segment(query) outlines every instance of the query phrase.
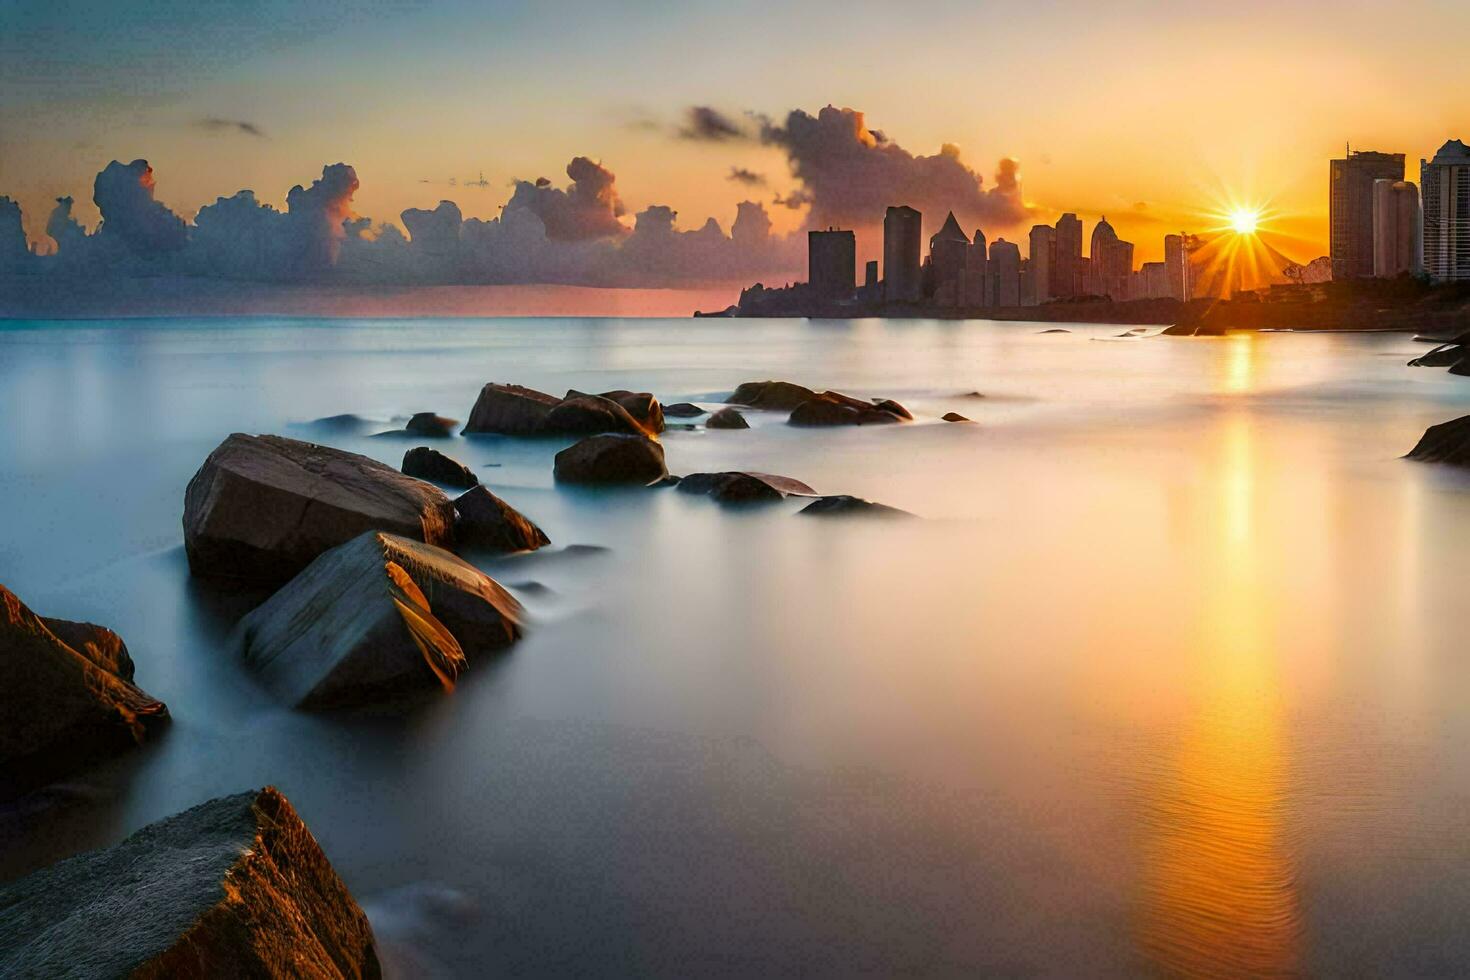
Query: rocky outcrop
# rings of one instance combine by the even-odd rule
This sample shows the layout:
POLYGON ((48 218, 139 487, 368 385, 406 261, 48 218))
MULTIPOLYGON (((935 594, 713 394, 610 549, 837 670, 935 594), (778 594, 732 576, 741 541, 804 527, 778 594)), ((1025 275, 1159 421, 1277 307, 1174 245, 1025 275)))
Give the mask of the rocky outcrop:
POLYGON ((1429 427, 1414 448, 1408 453, 1406 458, 1428 462, 1439 462, 1462 466, 1470 466, 1470 416, 1465 416, 1457 419, 1429 427))
POLYGON ((705 424, 708 429, 749 429, 749 424, 743 415, 737 410, 730 407, 726 407, 712 414, 705 424))
POLYGON ((406 451, 400 470, 406 475, 458 488, 469 488, 479 485, 479 479, 468 467, 456 460, 430 447, 417 447, 406 451))
POLYGON ((141 743, 168 720, 167 706, 132 685, 133 665, 121 640, 113 632, 87 624, 40 618, 7 588, 0 586, 0 799, 10 799, 141 743))
POLYGON ((493 580, 445 550, 391 534, 371 531, 327 552, 240 621, 239 636, 245 660, 280 699, 294 706, 316 708, 395 700, 435 686, 450 689, 467 665, 467 656, 503 648, 519 638, 521 605, 493 580))
POLYGON ((694 418, 706 414, 707 411, 692 403, 682 402, 664 406, 662 410, 665 416, 680 418, 694 418))
POLYGON ((696 473, 683 477, 678 485, 680 492, 706 495, 721 503, 755 503, 780 501, 789 495, 815 495, 815 490, 800 481, 777 475, 754 472, 731 471, 716 473, 696 473))
POLYGON ((889 413, 899 419, 906 421, 913 421, 913 416, 904 406, 892 399, 875 400, 875 407, 881 411, 889 413))
POLYGON ((733 404, 737 404, 759 409, 786 411, 793 410, 803 403, 815 397, 817 392, 804 386, 788 382, 767 380, 758 382, 748 382, 740 384, 726 401, 733 404))
POLYGON ((404 433, 429 438, 447 438, 453 435, 453 431, 459 424, 459 420, 440 416, 432 412, 419 412, 412 416, 404 428, 404 433))
POLYGON ((456 540, 461 546, 501 552, 517 552, 534 550, 550 544, 550 539, 541 529, 510 505, 483 486, 477 486, 456 499, 456 540))
POLYGON ((815 516, 858 516, 881 517, 909 517, 914 516, 908 512, 851 495, 832 495, 820 497, 805 507, 798 513, 815 516))
POLYGON ((83 853, 0 888, 0 975, 11 977, 128 977, 146 979, 227 977, 378 978, 381 974, 369 921, 287 799, 272 787, 213 800, 144 827, 114 847, 83 853))
POLYGON ((483 387, 463 431, 467 433, 494 433, 517 436, 548 436, 594 434, 607 432, 652 435, 662 431, 664 426, 662 408, 650 393, 618 390, 600 394, 590 394, 571 390, 562 398, 522 386, 492 383, 483 387))
POLYGON ((646 437, 624 434, 600 434, 583 439, 558 453, 554 461, 554 477, 561 482, 584 484, 625 484, 648 485, 667 477, 662 446, 646 437))
POLYGON ((905 408, 890 400, 875 404, 837 392, 825 391, 797 406, 790 414, 787 422, 792 425, 813 427, 824 426, 891 424, 912 418, 905 408))
POLYGON ((284 582, 325 551, 370 530, 381 530, 442 546, 452 544, 454 507, 443 491, 364 456, 272 435, 253 436, 235 433, 214 450, 187 486, 183 521, 185 544, 191 572, 201 576, 274 585, 284 582))

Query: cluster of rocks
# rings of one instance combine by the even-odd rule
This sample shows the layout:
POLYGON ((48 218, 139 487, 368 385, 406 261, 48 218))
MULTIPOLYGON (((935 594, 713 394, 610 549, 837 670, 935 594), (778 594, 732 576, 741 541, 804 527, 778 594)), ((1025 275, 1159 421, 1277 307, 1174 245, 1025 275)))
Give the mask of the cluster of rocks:
MULTIPOLYGON (((1407 454, 1406 458, 1427 462, 1437 462, 1470 467, 1470 416, 1466 416, 1429 427, 1414 448, 1407 454)), ((1465 333, 1448 342, 1440 344, 1425 354, 1410 360, 1408 366, 1447 367, 1449 373, 1461 376, 1470 376, 1470 333, 1465 333)))
POLYGON ((767 381, 741 383, 728 399, 729 403, 760 409, 789 412, 788 424, 799 426, 828 426, 890 424, 914 420, 912 414, 902 405, 891 399, 873 399, 867 401, 835 391, 817 391, 789 381, 767 381))
POLYGON ((1407 361, 1408 366, 1423 367, 1447 367, 1449 373, 1462 376, 1470 376, 1470 333, 1465 333, 1448 342, 1440 344, 1425 354, 1407 361))
POLYGON ((463 430, 464 434, 497 434, 515 436, 566 436, 612 433, 651 436, 663 431, 664 419, 661 405, 650 393, 617 390, 594 394, 570 390, 561 398, 534 389, 512 384, 489 383, 482 388, 463 430))

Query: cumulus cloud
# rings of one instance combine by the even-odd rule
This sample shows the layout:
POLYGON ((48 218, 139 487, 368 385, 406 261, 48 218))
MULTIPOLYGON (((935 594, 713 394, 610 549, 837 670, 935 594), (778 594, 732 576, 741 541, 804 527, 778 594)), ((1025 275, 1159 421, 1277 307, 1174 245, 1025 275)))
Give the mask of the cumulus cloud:
POLYGON ((297 259, 303 272, 318 271, 335 265, 345 235, 344 222, 357 216, 352 211, 352 198, 360 185, 354 168, 341 162, 323 167, 322 177, 306 188, 296 184, 287 194, 287 212, 294 239, 293 258, 297 259))
POLYGON ((624 235, 628 229, 618 220, 626 211, 615 187, 615 176, 610 170, 584 156, 578 156, 567 165, 566 172, 572 183, 564 189, 554 187, 545 177, 534 181, 516 181, 507 209, 525 209, 540 218, 548 236, 554 240, 575 241, 624 235))
POLYGON ((154 198, 154 178, 152 169, 146 160, 139 159, 125 165, 114 159, 95 179, 93 200, 102 215, 101 236, 115 236, 125 243, 139 256, 155 256, 181 249, 187 240, 188 231, 185 221, 154 198))
POLYGON ((1019 187, 1017 162, 1007 159, 1000 162, 994 187, 986 189, 982 176, 963 161, 958 146, 945 143, 938 154, 927 156, 912 153, 866 125, 863 113, 852 109, 828 106, 815 116, 793 109, 781 123, 766 119, 761 128, 761 141, 785 151, 794 178, 800 185, 798 194, 785 199, 810 204, 809 225, 868 226, 880 221, 888 205, 905 204, 940 216, 952 209, 963 222, 1012 225, 1027 217, 1019 187))
POLYGON ((219 117, 206 117, 196 121, 195 126, 213 132, 234 132, 258 138, 267 138, 265 133, 260 127, 253 123, 245 120, 230 119, 219 117))
POLYGON ((683 139, 708 142, 721 142, 738 139, 747 138, 749 134, 740 123, 716 109, 708 106, 690 106, 685 113, 685 119, 676 132, 683 139))
POLYGON ((767 183, 765 175, 745 168, 732 166, 726 179, 747 186, 763 186, 767 183))
POLYGON ((6 196, 0 196, 0 269, 12 270, 20 267, 29 260, 29 249, 24 230, 22 210, 18 204, 6 196))

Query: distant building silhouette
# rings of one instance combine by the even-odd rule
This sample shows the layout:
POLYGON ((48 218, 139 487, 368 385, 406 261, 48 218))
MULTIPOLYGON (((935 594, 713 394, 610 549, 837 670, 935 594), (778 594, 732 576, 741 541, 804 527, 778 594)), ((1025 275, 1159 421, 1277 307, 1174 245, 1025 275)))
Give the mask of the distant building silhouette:
POLYGON ((879 264, 877 260, 870 260, 865 263, 865 268, 864 289, 870 291, 877 290, 879 279, 879 264))
POLYGON ((950 211, 941 229, 930 238, 930 270, 932 278, 933 291, 937 292, 941 288, 953 284, 953 288, 958 292, 960 280, 966 267, 967 254, 971 245, 970 240, 960 227, 953 212, 950 211))
POLYGON ((1418 191, 1414 183, 1381 179, 1374 182, 1373 191, 1373 276, 1380 278, 1392 278, 1404 273, 1417 274, 1422 268, 1422 216, 1418 191))
POLYGON ((1117 300, 1128 298, 1133 259, 1133 244, 1120 240, 1103 215, 1092 233, 1089 252, 1090 281, 1087 292, 1117 300))
POLYGON ((1329 250, 1335 279, 1370 277, 1373 273, 1373 185, 1376 180, 1402 181, 1404 177, 1404 155, 1367 151, 1348 151, 1345 158, 1330 161, 1329 210, 1329 250))
POLYGON ((1055 257, 1049 293, 1054 297, 1069 297, 1081 294, 1085 288, 1085 277, 1083 273, 1083 232, 1082 223, 1075 213, 1063 213, 1055 227, 1055 257))
POLYGON ((999 307, 1015 307, 1020 305, 1020 280, 1021 258, 1019 246, 1000 238, 989 247, 988 266, 990 285, 991 305, 999 307))
POLYGON ((808 231, 809 264, 808 283, 815 297, 828 300, 850 300, 856 289, 856 257, 854 231, 830 229, 825 231, 808 231))
MULTIPOLYGON (((1053 272, 1056 262, 1057 240, 1055 229, 1047 225, 1035 225, 1029 233, 1029 259, 1030 305, 1041 305, 1053 298, 1053 272)), ((1027 297, 1023 297, 1023 302, 1027 301, 1027 297)))
POLYGON ((1192 297, 1189 257, 1184 236, 1171 234, 1164 237, 1164 261, 1169 289, 1167 296, 1182 301, 1189 301, 1192 297))
POLYGON ((967 247, 965 271, 963 277, 958 301, 962 306, 979 307, 993 305, 988 288, 988 253, 985 235, 982 230, 976 229, 972 243, 967 247))
POLYGON ((1459 140, 1450 140, 1443 145, 1431 161, 1421 160, 1420 176, 1423 210, 1423 266, 1432 281, 1441 282, 1470 280, 1470 148, 1459 140))
POLYGON ((884 222, 884 251, 883 268, 885 300, 891 303, 915 303, 921 300, 923 286, 921 264, 922 234, 922 213, 910 207, 901 205, 887 208, 884 222))

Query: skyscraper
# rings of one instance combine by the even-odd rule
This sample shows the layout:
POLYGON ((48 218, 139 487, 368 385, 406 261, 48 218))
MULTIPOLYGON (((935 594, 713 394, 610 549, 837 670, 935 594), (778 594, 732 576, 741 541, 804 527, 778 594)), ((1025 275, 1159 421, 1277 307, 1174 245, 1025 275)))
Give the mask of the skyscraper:
POLYGON ((951 210, 943 226, 930 238, 930 261, 934 287, 938 288, 948 283, 958 284, 966 264, 966 257, 971 245, 970 240, 961 229, 951 210))
POLYGON ((1057 242, 1055 229, 1047 225, 1035 225, 1029 233, 1029 262, 1031 289, 1030 302, 1035 305, 1041 305, 1053 298, 1052 287, 1052 278, 1056 257, 1057 242))
POLYGON ((1379 278, 1391 278, 1404 273, 1417 274, 1422 264, 1422 217, 1417 188, 1410 182, 1384 180, 1375 181, 1373 190, 1374 266, 1373 275, 1379 278))
POLYGON ((1127 299, 1129 295, 1133 261, 1133 243, 1120 241, 1104 215, 1095 227, 1091 238, 1089 261, 1091 280, 1087 291, 1093 295, 1106 296, 1116 301, 1127 299))
POLYGON ((1192 298, 1188 270, 1188 256, 1183 235, 1165 235, 1164 243, 1165 265, 1169 291, 1164 295, 1186 302, 1192 298))
POLYGON ((1083 253, 1082 224, 1075 213, 1064 213, 1059 219, 1055 227, 1055 262, 1052 269, 1052 278, 1049 292, 1054 297, 1068 297, 1078 295, 1083 291, 1082 262, 1083 253))
POLYGON ((1459 140, 1450 140, 1443 145, 1431 161, 1421 160, 1420 181, 1423 209, 1423 266, 1430 278, 1435 282, 1470 281, 1470 148, 1459 140))
POLYGON ((1373 276, 1373 184, 1378 178, 1401 182, 1404 178, 1404 155, 1367 151, 1349 151, 1345 158, 1331 160, 1330 166, 1329 209, 1330 221, 1329 248, 1334 280, 1373 276))
POLYGON ((852 297, 856 288, 855 236, 853 231, 829 229, 825 231, 808 231, 809 259, 809 285, 814 295, 823 299, 846 300, 852 297))
POLYGON ((999 307, 1015 307, 1020 304, 1019 287, 1021 259, 1019 246, 1000 237, 990 246, 988 266, 991 285, 990 292, 992 299, 992 305, 999 307))
POLYGON ((961 283, 960 298, 961 305, 973 307, 992 305, 988 290, 989 281, 987 245, 983 231, 977 228, 972 245, 967 249, 965 268, 961 283))
POLYGON ((922 246, 922 213, 910 207, 901 205, 887 208, 884 222, 884 260, 885 300, 890 303, 912 303, 922 300, 921 252, 922 246))

